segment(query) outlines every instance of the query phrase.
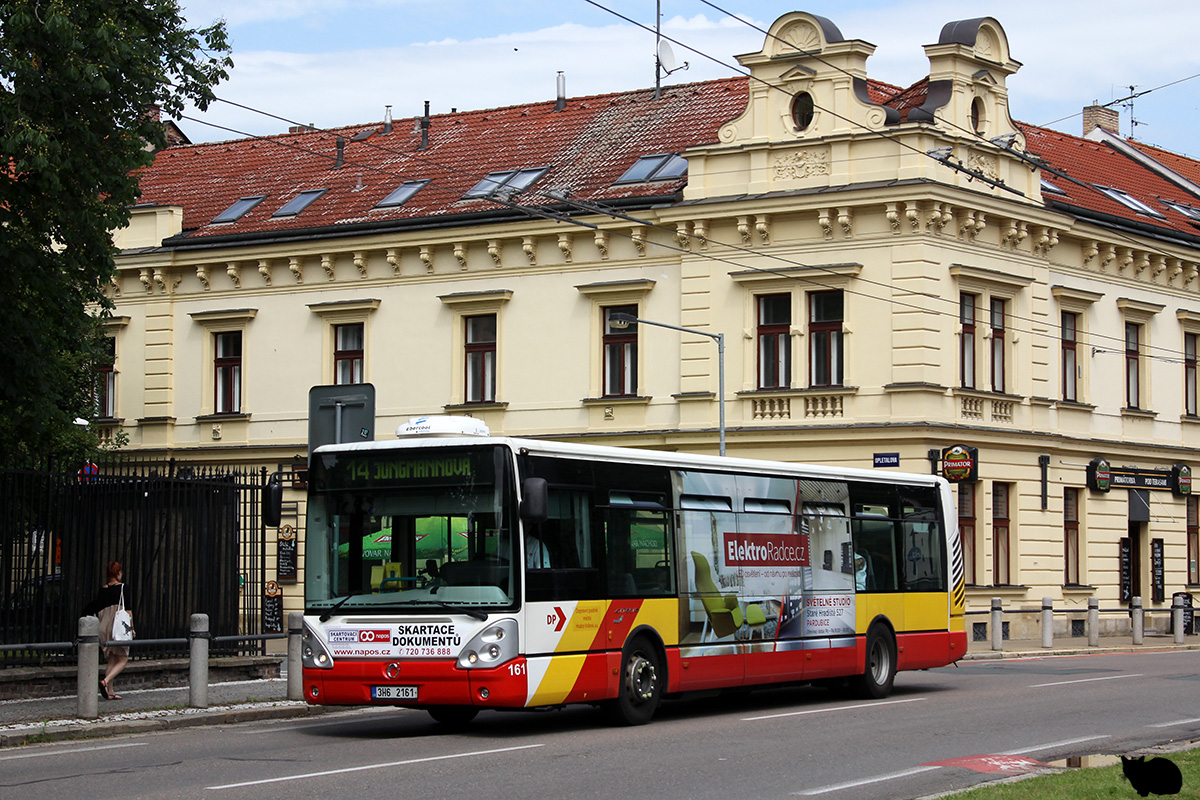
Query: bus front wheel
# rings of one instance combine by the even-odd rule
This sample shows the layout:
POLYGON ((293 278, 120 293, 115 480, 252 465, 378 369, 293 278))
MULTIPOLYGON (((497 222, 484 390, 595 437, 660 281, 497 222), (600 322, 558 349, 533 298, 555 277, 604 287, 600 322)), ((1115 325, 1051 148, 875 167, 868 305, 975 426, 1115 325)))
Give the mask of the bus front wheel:
POLYGON ((660 702, 666 679, 665 671, 659 651, 648 638, 642 636, 636 638, 626 647, 622 657, 619 692, 617 698, 606 702, 605 709, 610 720, 615 724, 632 726, 648 723, 653 716, 660 702))
POLYGON ((897 671, 897 658, 895 640, 886 626, 877 622, 869 628, 866 640, 866 662, 863 674, 856 678, 854 687, 860 696, 878 699, 886 697, 890 694, 897 671))

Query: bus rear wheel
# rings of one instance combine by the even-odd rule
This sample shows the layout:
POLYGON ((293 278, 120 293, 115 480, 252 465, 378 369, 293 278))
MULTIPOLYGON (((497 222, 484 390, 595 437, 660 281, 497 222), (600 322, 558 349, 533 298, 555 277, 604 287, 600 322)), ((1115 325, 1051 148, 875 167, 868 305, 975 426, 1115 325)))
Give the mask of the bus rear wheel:
POLYGON ((451 727, 459 727, 467 725, 475 718, 479 710, 470 706, 439 706, 426 709, 433 720, 444 726, 451 727))
POLYGON ((640 636, 627 645, 623 653, 618 698, 606 702, 605 709, 607 715, 614 724, 630 726, 646 724, 651 720, 660 702, 666 678, 665 670, 658 650, 647 637, 640 636))
POLYGON ((864 672, 852 682, 857 694, 863 697, 878 699, 886 697, 890 694, 895 679, 897 668, 896 646, 893 636, 886 626, 877 622, 869 628, 866 640, 866 660, 864 672))

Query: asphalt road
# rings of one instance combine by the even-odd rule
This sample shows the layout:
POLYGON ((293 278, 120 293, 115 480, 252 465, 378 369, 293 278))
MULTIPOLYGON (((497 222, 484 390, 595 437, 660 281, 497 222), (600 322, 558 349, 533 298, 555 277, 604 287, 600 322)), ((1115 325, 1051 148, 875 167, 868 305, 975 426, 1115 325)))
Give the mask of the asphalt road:
POLYGON ((0 798, 187 798, 476 797, 545 800, 552 798, 722 798, 820 797, 833 799, 917 798, 1032 769, 1034 764, 1080 754, 1123 753, 1154 745, 1200 739, 1200 650, 965 662, 961 666, 899 676, 893 696, 883 701, 848 700, 814 688, 790 688, 668 702, 652 724, 635 728, 608 728, 597 711, 584 707, 541 713, 484 713, 462 731, 446 731, 422 712, 384 708, 359 710, 307 719, 209 727, 0 751, 0 798))

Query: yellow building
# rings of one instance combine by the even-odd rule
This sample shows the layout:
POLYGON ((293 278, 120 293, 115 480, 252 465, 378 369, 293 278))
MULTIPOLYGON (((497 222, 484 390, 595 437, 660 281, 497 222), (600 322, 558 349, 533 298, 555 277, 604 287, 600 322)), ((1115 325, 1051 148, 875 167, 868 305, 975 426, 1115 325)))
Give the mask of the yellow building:
MULTIPOLYGON (((1085 609, 1089 595, 1114 608, 1137 594, 1163 621, 1173 593, 1199 588, 1196 508, 1188 472, 1200 442, 1196 365, 1200 317, 1200 163, 1119 138, 1107 108, 1090 110, 1101 126, 1082 138, 1012 121, 1005 80, 1018 69, 1000 24, 992 17, 948 23, 928 47, 929 76, 904 89, 866 77, 870 43, 845 37, 829 19, 795 12, 775 21, 760 52, 738 57, 748 75, 717 81, 536 104, 169 148, 142 174, 143 202, 118 238, 113 365, 102 394, 101 426, 128 434, 131 448, 193 459, 291 469, 305 460, 310 386, 368 381, 377 389, 377 437, 419 414, 471 414, 500 434, 716 453, 722 410, 729 455, 892 469, 972 473, 957 489, 973 610, 999 595, 1012 607, 1085 609)), ((300 591, 288 588, 287 608, 300 608, 300 591)))

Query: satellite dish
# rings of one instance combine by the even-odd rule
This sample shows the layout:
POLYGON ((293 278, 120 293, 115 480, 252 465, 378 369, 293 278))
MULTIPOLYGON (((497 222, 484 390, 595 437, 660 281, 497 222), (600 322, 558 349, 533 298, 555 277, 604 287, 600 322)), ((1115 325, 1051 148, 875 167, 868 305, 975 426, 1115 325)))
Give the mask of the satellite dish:
POLYGON ((676 70, 676 61, 672 50, 668 42, 664 40, 660 40, 658 47, 658 57, 659 63, 663 70, 668 74, 676 70))

